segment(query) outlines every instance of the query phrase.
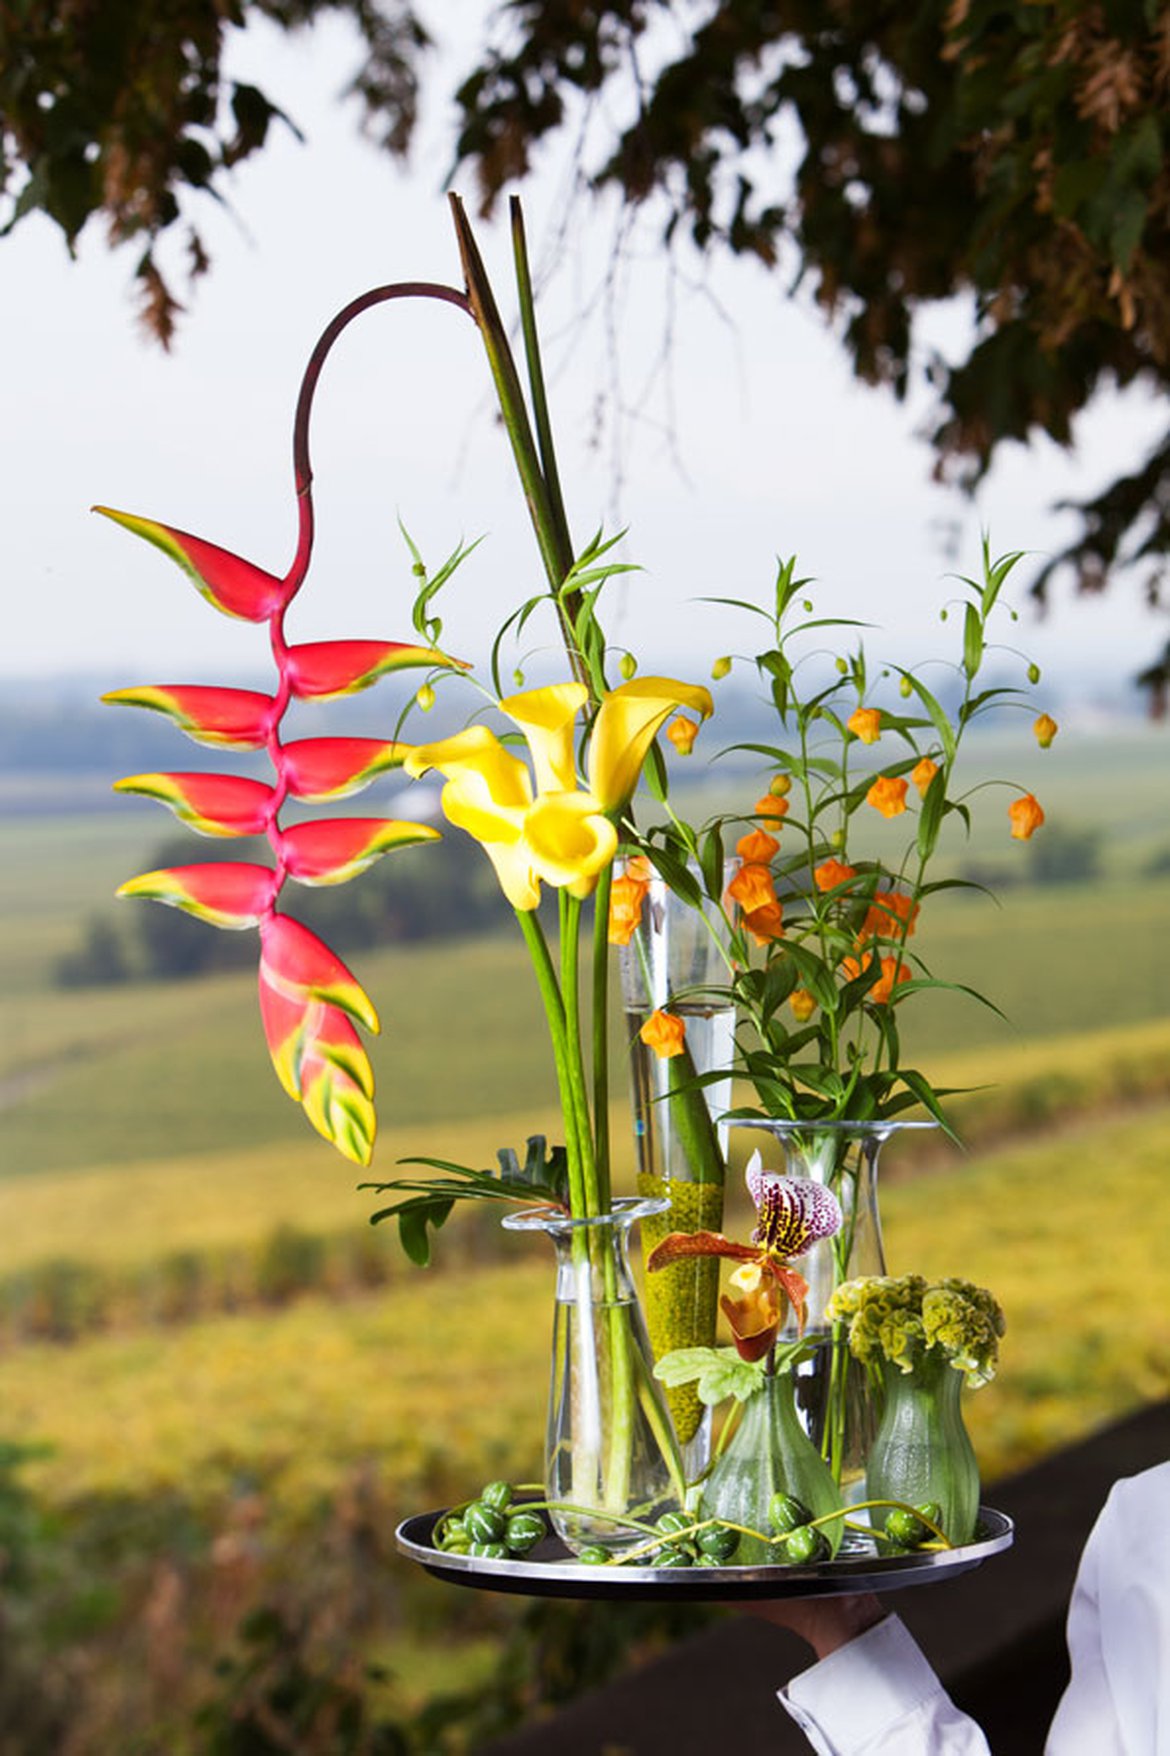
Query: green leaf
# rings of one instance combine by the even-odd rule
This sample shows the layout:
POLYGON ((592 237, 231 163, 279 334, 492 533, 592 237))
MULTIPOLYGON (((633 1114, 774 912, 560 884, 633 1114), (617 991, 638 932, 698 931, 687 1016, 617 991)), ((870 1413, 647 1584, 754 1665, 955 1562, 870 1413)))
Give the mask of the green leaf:
POLYGON ((975 605, 969 602, 965 608, 963 651, 963 667, 968 678, 973 680, 979 669, 983 653, 983 636, 982 625, 979 613, 975 605))
POLYGON ((766 1361, 748 1362, 741 1359, 734 1348, 699 1347, 672 1351, 664 1356, 654 1368, 655 1376, 671 1389, 694 1382, 700 1402, 711 1407, 731 1397, 744 1403, 762 1387, 766 1370, 766 1361))
POLYGON ((938 733, 948 764, 953 763, 956 752, 956 742, 954 730, 946 713, 933 695, 912 672, 896 666, 892 667, 898 676, 908 681, 911 688, 924 705, 938 733))
POLYGON ((926 862, 931 856, 937 842, 946 804, 946 772, 940 768, 932 777, 922 802, 917 825, 917 846, 921 861, 926 862))
POLYGON ((708 895, 714 901, 718 902, 721 898, 723 883, 724 849, 722 836, 717 826, 709 830, 700 843, 700 865, 708 895))

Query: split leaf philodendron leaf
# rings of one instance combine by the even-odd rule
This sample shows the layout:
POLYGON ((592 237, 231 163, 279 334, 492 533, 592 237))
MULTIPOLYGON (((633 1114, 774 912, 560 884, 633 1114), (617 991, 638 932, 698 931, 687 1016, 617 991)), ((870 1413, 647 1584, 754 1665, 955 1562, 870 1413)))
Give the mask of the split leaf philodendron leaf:
POLYGON ((466 669, 463 664, 430 647, 398 642, 371 640, 339 640, 298 644, 287 649, 284 668, 294 695, 301 700, 327 700, 368 688, 384 676, 409 668, 466 669))
POLYGON ((167 715, 192 739, 205 745, 242 750, 263 749, 273 728, 276 703, 272 696, 255 691, 215 686, 181 685, 144 685, 107 692, 101 699, 108 704, 138 706, 167 715))
POLYGON ((227 550, 168 525, 98 505, 92 509, 154 545, 178 564, 208 601, 227 616, 252 622, 264 622, 284 608, 294 592, 290 584, 227 550))
POLYGON ((439 832, 427 825, 416 822, 373 818, 339 818, 325 821, 299 824, 281 833, 280 848, 288 874, 303 884, 321 886, 344 882, 369 866, 391 849, 440 839, 439 832))
POLYGON ((343 797, 360 791, 383 773, 400 767, 412 746, 398 742, 365 738, 323 737, 287 742, 281 748, 282 771, 289 793, 298 799, 315 802, 343 797))
POLYGON ((216 862, 161 869, 139 875, 118 887, 118 896, 145 898, 179 908, 212 925, 235 930, 258 925, 272 906, 276 889, 276 874, 271 868, 246 862, 216 862))
POLYGON ((376 1035, 380 1030, 380 1022, 372 1002, 342 960, 321 940, 305 926, 288 915, 271 914, 261 924, 261 969, 264 979, 289 999, 318 999, 340 1008, 376 1035))
POLYGON ((195 831, 206 835, 222 837, 246 836, 263 833, 271 820, 276 796, 274 788, 262 782, 237 776, 197 772, 164 772, 129 776, 114 783, 114 790, 153 798, 164 804, 195 831))

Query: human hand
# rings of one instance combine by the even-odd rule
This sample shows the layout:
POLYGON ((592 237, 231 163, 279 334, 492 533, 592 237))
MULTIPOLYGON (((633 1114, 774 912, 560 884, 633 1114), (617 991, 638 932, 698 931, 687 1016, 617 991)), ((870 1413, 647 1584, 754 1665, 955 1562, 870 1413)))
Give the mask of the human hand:
POLYGON ((881 1620, 888 1612, 875 1595, 867 1593, 820 1598, 784 1598, 773 1600, 759 1600, 737 1606, 744 1611, 794 1632, 812 1647, 818 1660, 823 1659, 881 1620))

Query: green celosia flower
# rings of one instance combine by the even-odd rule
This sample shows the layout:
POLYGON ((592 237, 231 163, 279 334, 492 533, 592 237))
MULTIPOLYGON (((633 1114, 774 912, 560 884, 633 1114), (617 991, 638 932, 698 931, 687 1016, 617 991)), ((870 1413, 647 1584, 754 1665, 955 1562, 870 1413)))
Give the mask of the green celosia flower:
POLYGON ((991 1293, 966 1281, 951 1278, 929 1283, 918 1274, 899 1277, 867 1277, 843 1283, 833 1294, 826 1309, 829 1319, 846 1322, 852 1355, 867 1364, 892 1363, 905 1373, 911 1372, 929 1350, 938 1349, 955 1369, 965 1372, 967 1383, 974 1389, 990 1381, 996 1370, 999 1337, 1004 1333, 1003 1313, 991 1293))

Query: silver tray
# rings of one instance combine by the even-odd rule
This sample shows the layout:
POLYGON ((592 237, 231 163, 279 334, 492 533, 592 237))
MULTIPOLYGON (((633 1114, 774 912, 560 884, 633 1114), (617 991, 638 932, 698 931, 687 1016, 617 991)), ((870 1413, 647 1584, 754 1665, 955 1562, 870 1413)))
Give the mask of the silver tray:
POLYGON ((556 1536, 547 1536, 522 1559, 497 1559, 447 1553, 431 1546, 431 1533, 446 1509, 414 1515, 401 1522, 395 1534, 399 1551, 439 1579, 477 1589, 539 1597, 641 1601, 729 1602, 788 1597, 824 1597, 862 1592, 889 1592, 952 1578, 1011 1546, 1015 1532, 1011 1519, 1000 1512, 981 1506, 973 1542, 947 1550, 921 1550, 882 1557, 874 1551, 848 1554, 816 1565, 699 1566, 672 1568, 581 1564, 556 1536))

